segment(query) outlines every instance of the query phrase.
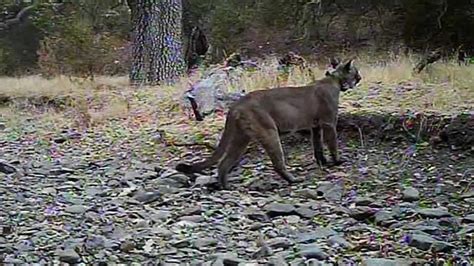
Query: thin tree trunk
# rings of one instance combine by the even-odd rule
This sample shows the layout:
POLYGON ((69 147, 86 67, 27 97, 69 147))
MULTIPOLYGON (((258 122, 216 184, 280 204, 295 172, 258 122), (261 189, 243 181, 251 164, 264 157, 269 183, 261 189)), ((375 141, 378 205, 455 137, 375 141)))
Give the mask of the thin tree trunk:
POLYGON ((132 83, 139 83, 156 84, 165 82, 167 83, 175 81, 184 71, 184 63, 182 47, 182 4, 181 0, 136 0, 136 9, 134 13, 135 21, 133 21, 134 26, 133 49, 133 62, 130 74, 130 79, 132 83))
POLYGON ((145 45, 148 25, 148 21, 145 14, 150 12, 146 8, 143 0, 137 0, 133 1, 128 1, 131 9, 131 18, 133 27, 132 38, 133 42, 132 51, 132 56, 133 60, 131 68, 129 77, 132 84, 138 84, 146 82, 146 77, 144 73, 145 66, 146 47, 145 45))

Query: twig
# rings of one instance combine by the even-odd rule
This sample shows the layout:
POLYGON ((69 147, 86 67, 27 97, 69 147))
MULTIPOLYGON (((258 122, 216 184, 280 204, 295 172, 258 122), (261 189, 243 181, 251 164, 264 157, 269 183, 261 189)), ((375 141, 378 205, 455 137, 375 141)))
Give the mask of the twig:
POLYGON ((447 13, 448 5, 447 0, 444 0, 443 3, 443 9, 440 14, 437 18, 439 30, 440 29, 442 28, 442 24, 441 20, 443 16, 447 13))
POLYGON ((190 101, 193 112, 197 121, 203 121, 203 118, 198 109, 198 106, 194 98, 195 97, 187 96, 187 99, 190 101))
POLYGON ((209 149, 211 150, 215 150, 216 148, 216 147, 208 143, 171 143, 167 144, 170 145, 180 147, 185 147, 200 146, 204 146, 209 149))
POLYGON ((354 126, 358 129, 360 140, 361 146, 364 147, 365 147, 364 139, 362 129, 357 125, 354 126))
POLYGON ((423 128, 424 121, 427 119, 423 116, 420 122, 419 128, 417 134, 416 139, 417 143, 420 139, 420 138, 423 128))

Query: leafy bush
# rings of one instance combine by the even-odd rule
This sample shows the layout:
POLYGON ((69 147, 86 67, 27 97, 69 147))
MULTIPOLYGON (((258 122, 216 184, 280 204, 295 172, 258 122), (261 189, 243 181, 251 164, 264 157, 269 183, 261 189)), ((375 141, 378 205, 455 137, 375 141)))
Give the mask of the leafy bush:
POLYGON ((13 65, 12 60, 11 51, 6 47, 2 46, 0 46, 0 75, 10 75, 11 73, 11 66, 13 65))
POLYGON ((93 33, 92 27, 75 23, 71 23, 64 26, 61 32, 52 35, 45 38, 42 42, 38 52, 39 58, 38 63, 41 73, 50 76, 58 74, 75 75, 81 75, 93 78, 95 74, 105 74, 112 75, 126 72, 128 62, 122 62, 128 58, 120 55, 122 54, 124 41, 117 37, 106 33, 98 34, 93 33))

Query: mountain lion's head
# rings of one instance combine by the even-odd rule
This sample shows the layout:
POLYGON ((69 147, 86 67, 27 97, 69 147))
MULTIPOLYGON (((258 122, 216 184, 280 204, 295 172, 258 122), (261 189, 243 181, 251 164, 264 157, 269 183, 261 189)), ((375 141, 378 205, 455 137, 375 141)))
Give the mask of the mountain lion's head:
POLYGON ((358 70, 353 63, 353 58, 346 63, 342 65, 339 61, 335 62, 332 58, 331 65, 336 67, 331 69, 326 72, 326 76, 330 76, 337 79, 341 86, 341 91, 346 91, 353 88, 357 86, 361 79, 361 75, 360 75, 358 70))

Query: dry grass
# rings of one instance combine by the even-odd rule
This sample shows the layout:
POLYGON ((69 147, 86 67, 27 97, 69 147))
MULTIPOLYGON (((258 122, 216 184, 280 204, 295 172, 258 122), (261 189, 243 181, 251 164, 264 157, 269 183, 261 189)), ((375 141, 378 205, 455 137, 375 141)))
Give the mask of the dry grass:
MULTIPOLYGON (((83 119, 82 123, 90 125, 103 123, 112 119, 125 119, 131 116, 151 116, 159 113, 166 117, 182 114, 179 103, 180 96, 189 86, 190 80, 184 78, 173 86, 130 88, 126 77, 99 77, 93 82, 70 78, 62 76, 49 80, 36 76, 19 78, 0 78, 0 100, 6 97, 13 100, 12 104, 0 106, 0 119, 12 124, 21 124, 25 117, 34 116, 52 126, 63 124, 75 124, 71 121, 83 119), (42 97, 48 99, 66 99, 66 108, 59 110, 49 107, 27 106, 17 103, 29 99, 42 97)), ((411 57, 393 57, 387 62, 361 57, 356 61, 364 80, 358 89, 344 94, 341 103, 345 111, 365 111, 403 112, 407 110, 423 112, 454 113, 473 110, 474 102, 474 66, 461 67, 453 62, 441 62, 430 66, 420 75, 413 74, 412 70, 417 58, 411 57)), ((302 85, 324 75, 325 65, 312 65, 314 76, 307 72, 296 70, 286 78, 278 72, 276 59, 269 58, 263 62, 260 70, 253 72, 244 72, 229 90, 245 89, 247 91, 269 88, 281 85, 302 85)))

